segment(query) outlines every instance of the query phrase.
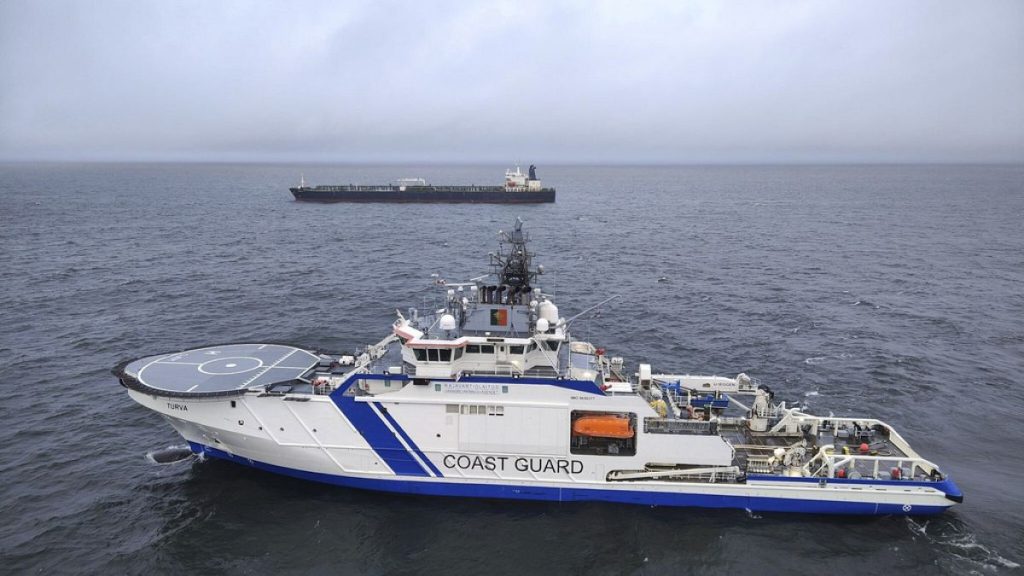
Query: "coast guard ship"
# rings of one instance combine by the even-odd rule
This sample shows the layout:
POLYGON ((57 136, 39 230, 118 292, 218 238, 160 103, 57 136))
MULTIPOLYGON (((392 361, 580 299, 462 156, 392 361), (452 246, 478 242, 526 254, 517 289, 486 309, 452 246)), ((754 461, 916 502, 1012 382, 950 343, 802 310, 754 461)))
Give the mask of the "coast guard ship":
POLYGON ((461 284, 435 279, 437 302, 430 310, 398 312, 387 336, 353 355, 335 355, 284 344, 242 343, 186 350, 124 362, 113 370, 134 401, 162 415, 196 454, 295 477, 349 487, 411 494, 562 501, 590 501, 811 513, 928 515, 939 513, 962 501, 961 491, 934 463, 920 456, 890 424, 869 417, 817 417, 775 400, 771 391, 743 374, 732 377, 661 373, 644 363, 632 366, 591 343, 571 338, 571 324, 540 285, 543 267, 535 267, 520 220, 511 232, 501 234, 500 251, 491 256, 492 274, 461 284))

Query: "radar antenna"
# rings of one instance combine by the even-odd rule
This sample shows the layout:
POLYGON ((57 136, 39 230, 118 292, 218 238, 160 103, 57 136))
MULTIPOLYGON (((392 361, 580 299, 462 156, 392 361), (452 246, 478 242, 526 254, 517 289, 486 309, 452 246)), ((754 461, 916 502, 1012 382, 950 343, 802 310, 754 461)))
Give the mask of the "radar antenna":
POLYGON ((514 288, 527 288, 537 273, 531 269, 532 254, 527 249, 528 235, 522 231, 523 220, 517 217, 514 230, 510 232, 499 232, 499 253, 491 255, 491 263, 501 285, 505 285, 514 288), (508 251, 505 250, 505 243, 510 244, 508 251))

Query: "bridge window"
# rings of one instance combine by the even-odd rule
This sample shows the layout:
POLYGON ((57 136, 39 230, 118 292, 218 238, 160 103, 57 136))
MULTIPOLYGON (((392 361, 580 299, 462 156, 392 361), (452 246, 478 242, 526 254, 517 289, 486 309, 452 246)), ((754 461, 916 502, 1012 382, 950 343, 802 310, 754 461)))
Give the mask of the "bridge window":
POLYGON ((493 354, 494 352, 494 346, 492 345, 481 345, 480 348, 480 353, 485 354, 493 354))
POLYGON ((428 349, 428 360, 431 362, 439 362, 439 349, 428 349))
POLYGON ((440 361, 445 362, 450 362, 452 355, 452 349, 442 349, 438 350, 440 357, 440 361))
POLYGON ((467 345, 466 348, 466 353, 469 354, 479 354, 480 352, 480 348, 482 348, 478 345, 467 345))
POLYGON ((464 350, 463 348, 456 348, 454 351, 454 359, 457 360, 461 358, 463 354, 464 350))
POLYGON ((512 354, 520 355, 524 353, 525 347, 522 345, 513 345, 509 347, 509 352, 512 354))
POLYGON ((423 362, 427 360, 427 351, 424 349, 414 349, 415 357, 417 361, 423 362))

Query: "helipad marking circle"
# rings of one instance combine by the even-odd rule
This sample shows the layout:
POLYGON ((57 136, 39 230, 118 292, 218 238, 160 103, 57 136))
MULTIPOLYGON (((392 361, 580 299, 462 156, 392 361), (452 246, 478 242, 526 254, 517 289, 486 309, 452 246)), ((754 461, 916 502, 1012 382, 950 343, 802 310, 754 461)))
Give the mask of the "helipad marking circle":
POLYGON ((226 357, 207 361, 198 366, 199 372, 210 375, 230 375, 239 374, 255 370, 264 366, 263 362, 259 358, 251 357, 226 357))

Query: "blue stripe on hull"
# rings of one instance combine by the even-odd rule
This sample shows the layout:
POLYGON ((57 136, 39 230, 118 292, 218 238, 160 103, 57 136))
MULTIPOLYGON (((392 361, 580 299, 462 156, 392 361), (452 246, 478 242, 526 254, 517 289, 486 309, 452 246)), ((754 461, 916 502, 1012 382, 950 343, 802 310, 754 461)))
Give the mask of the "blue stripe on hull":
POLYGON ((443 477, 443 475, 429 459, 425 455, 397 422, 394 418, 388 411, 388 408, 376 402, 376 406, 384 418, 390 423, 392 427, 423 462, 433 473, 436 477, 443 477))
POLYGON ((399 441, 397 436, 391 431, 374 411, 369 402, 357 402, 354 396, 344 394, 355 381, 352 377, 345 385, 332 393, 330 397, 348 420, 366 440, 375 453, 379 455, 397 475, 426 477, 430 474, 414 459, 412 455, 399 441))
MULTIPOLYGON (((330 394, 330 398, 380 458, 384 460, 395 474, 402 476, 431 476, 430 472, 439 477, 444 476, 404 431, 381 403, 374 403, 380 412, 380 416, 374 411, 369 402, 358 402, 354 396, 347 393, 358 380, 410 380, 407 375, 361 374, 351 375, 340 387, 330 394), (422 466, 398 439, 398 434, 423 462, 422 466), (395 432, 388 428, 382 417, 388 421, 395 432)), ((459 382, 480 382, 498 384, 518 384, 547 385, 596 394, 604 394, 593 381, 585 381, 542 378, 480 377, 465 376, 459 382)))
POLYGON ((762 512, 789 512, 825 514, 872 515, 931 515, 943 512, 947 506, 914 506, 910 511, 898 504, 880 504, 751 497, 671 493, 662 493, 586 488, 554 488, 538 486, 521 486, 486 484, 468 484, 443 481, 425 481, 394 479, 349 477, 298 470, 255 461, 200 444, 189 442, 193 452, 292 477, 353 488, 420 495, 555 501, 597 501, 645 505, 745 509, 762 512))

